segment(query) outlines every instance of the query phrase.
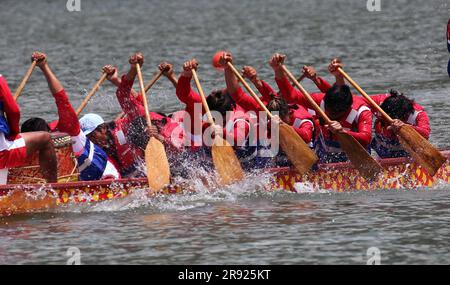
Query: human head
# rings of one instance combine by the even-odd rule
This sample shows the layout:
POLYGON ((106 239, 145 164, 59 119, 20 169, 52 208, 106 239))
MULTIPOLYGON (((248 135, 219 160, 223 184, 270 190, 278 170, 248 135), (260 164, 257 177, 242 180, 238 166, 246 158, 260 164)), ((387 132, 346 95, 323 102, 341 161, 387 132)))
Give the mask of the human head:
POLYGON ((272 94, 272 98, 267 105, 267 107, 270 112, 278 112, 280 119, 286 123, 290 124, 290 119, 291 121, 290 114, 290 108, 289 106, 283 97, 273 96, 272 94))
POLYGON ((395 90, 390 90, 391 96, 386 99, 381 105, 381 107, 391 118, 406 121, 409 116, 414 112, 414 101, 408 98, 401 93, 395 90))
POLYGON ((216 111, 220 113, 224 116, 225 116, 227 111, 231 111, 233 107, 234 103, 234 102, 229 93, 225 90, 216 90, 211 93, 207 98, 207 103, 211 111, 216 111))
POLYGON ((345 85, 337 86, 339 85, 335 85, 329 89, 326 93, 324 100, 325 104, 325 111, 329 116, 331 120, 338 120, 348 112, 351 107, 353 103, 353 96, 350 90, 349 86, 345 85))
POLYGON ((46 132, 50 132, 51 130, 47 123, 44 119, 35 117, 36 118, 31 118, 27 120, 23 123, 21 127, 21 131, 22 133, 33 132, 42 131, 46 132))
POLYGON ((108 143, 108 130, 107 126, 102 117, 96 114, 86 114, 79 120, 81 129, 88 139, 92 142, 100 147, 105 147, 108 143))

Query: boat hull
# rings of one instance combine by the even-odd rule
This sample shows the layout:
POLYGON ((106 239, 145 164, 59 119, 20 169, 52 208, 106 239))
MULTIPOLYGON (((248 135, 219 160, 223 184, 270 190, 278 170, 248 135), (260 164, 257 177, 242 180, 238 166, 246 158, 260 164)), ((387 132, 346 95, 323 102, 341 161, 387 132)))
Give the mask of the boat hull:
MULTIPOLYGON (((448 160, 435 176, 431 177, 422 167, 405 158, 398 159, 385 159, 380 161, 386 172, 375 182, 367 183, 349 163, 343 163, 319 165, 317 169, 302 176, 290 169, 286 168, 273 169, 267 170, 273 177, 272 182, 267 187, 268 191, 282 190, 294 192, 300 192, 306 190, 316 189, 340 192, 347 191, 371 191, 383 189, 415 189, 421 187, 431 187, 437 183, 450 183, 450 164, 448 160)), ((73 182, 45 185, 33 184, 0 186, 0 216, 43 211, 57 207, 63 204, 74 203, 91 203, 124 198, 139 189, 148 189, 147 178, 141 179, 132 179, 83 182, 73 182)), ((166 187, 159 192, 164 195, 177 194, 187 191, 194 191, 187 185, 172 185, 166 187)), ((450 151, 443 151, 444 156, 450 158, 450 151)))

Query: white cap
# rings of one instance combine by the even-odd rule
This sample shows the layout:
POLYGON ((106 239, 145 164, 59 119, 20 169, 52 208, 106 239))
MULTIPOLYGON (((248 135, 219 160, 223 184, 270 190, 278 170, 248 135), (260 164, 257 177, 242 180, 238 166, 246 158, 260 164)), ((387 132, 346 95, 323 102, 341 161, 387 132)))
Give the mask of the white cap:
POLYGON ((81 129, 85 135, 87 135, 94 131, 97 127, 105 123, 102 117, 96 114, 85 114, 79 121, 81 129))

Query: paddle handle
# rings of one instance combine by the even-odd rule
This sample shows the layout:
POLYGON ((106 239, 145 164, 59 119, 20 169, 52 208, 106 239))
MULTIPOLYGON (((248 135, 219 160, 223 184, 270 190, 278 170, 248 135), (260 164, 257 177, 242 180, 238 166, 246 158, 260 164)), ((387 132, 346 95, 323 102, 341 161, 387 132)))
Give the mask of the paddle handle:
POLYGON ((139 82, 139 86, 140 88, 141 94, 143 101, 147 123, 148 127, 152 126, 151 120, 148 103, 147 101, 145 88, 144 86, 141 68, 139 64, 136 64, 137 74, 139 82))
POLYGON ((26 84, 31 76, 34 69, 37 63, 36 61, 32 61, 32 62, 23 79, 19 86, 14 95, 14 99, 17 101, 18 98, 21 94, 26 84))
POLYGON ((313 99, 311 96, 296 79, 290 71, 284 65, 280 65, 283 71, 290 79, 294 84, 301 92, 305 97, 309 103, 313 108, 316 112, 316 113, 320 115, 327 125, 331 122, 331 121, 327 115, 326 114, 313 99))
POLYGON ((297 80, 299 83, 303 81, 306 77, 306 75, 304 74, 300 76, 297 80))
POLYGON ((393 120, 373 99, 350 77, 347 73, 340 68, 337 69, 353 87, 369 102, 369 104, 379 112, 389 124, 392 124, 393 120))
POLYGON ((205 95, 202 87, 198 78, 197 72, 193 69, 192 70, 192 74, 198 90, 199 91, 203 106, 204 106, 208 119, 208 120, 211 125, 215 125, 215 123, 210 111, 205 95))
POLYGON ((153 85, 158 81, 163 74, 163 71, 159 71, 151 80, 146 86, 145 88, 145 92, 148 92, 153 85))
POLYGON ((103 73, 99 80, 97 82, 78 108, 76 112, 77 116, 79 116, 86 106, 92 97, 97 91, 101 85, 106 79, 107 78, 107 74, 105 73, 103 73))
POLYGON ((228 67, 230 68, 237 77, 242 84, 245 88, 256 101, 263 110, 268 114, 270 118, 273 118, 273 115, 271 113, 257 95, 252 89, 249 85, 241 75, 231 62, 227 62, 228 67))

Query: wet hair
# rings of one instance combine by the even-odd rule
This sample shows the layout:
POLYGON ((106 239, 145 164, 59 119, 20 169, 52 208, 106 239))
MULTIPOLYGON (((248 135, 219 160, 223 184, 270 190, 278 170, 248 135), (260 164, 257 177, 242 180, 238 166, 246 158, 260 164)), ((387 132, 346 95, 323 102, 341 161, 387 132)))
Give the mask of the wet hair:
POLYGON ((327 91, 324 99, 325 103, 325 109, 330 112, 336 114, 342 113, 348 111, 351 107, 353 103, 353 96, 350 90, 349 86, 345 85, 340 86, 334 85, 327 91))
POLYGON ((407 118, 411 114, 414 112, 414 101, 408 98, 404 95, 396 90, 390 90, 390 94, 391 96, 386 99, 381 105, 381 107, 388 115, 394 119, 398 119, 402 120, 407 118))
POLYGON ((279 116, 282 117, 289 115, 290 111, 290 107, 282 96, 275 96, 275 94, 270 94, 271 99, 268 103, 266 107, 271 112, 279 112, 279 116))
POLYGON ((212 111, 216 111, 224 115, 225 115, 227 111, 231 111, 235 104, 233 100, 228 92, 224 92, 221 90, 217 90, 219 91, 213 91, 207 98, 207 103, 209 107, 212 111))
POLYGON ((137 117, 137 118, 133 120, 129 127, 128 131, 126 135, 127 141, 128 141, 133 145, 139 148, 144 149, 145 149, 149 139, 145 130, 147 127, 146 117, 137 117))
POLYGON ((50 127, 44 119, 35 117, 36 118, 31 118, 25 121, 21 126, 21 133, 34 132, 40 131, 49 132, 51 131, 50 127))

